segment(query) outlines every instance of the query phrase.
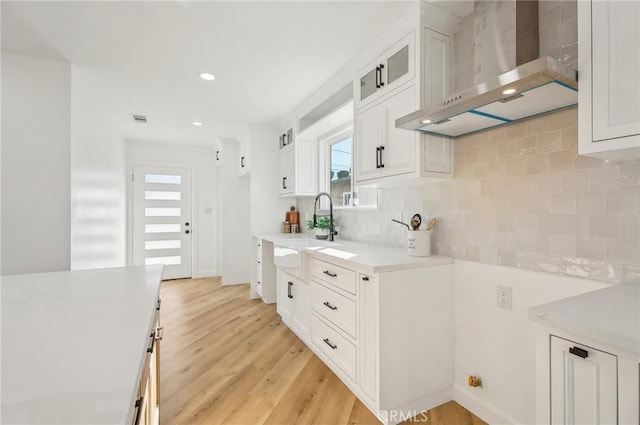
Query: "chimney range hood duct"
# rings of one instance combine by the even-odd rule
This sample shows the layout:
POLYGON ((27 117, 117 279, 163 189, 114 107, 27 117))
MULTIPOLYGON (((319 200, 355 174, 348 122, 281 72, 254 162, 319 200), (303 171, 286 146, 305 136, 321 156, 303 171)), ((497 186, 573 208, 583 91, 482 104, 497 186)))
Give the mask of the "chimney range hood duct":
MULTIPOLYGON (((515 9, 515 39, 515 68, 473 86, 448 97, 439 105, 434 105, 414 112, 395 120, 396 127, 440 136, 457 137, 570 107, 577 105, 577 71, 550 57, 538 57, 538 46, 537 1, 508 0, 499 2, 476 2, 476 19, 478 19, 478 8, 495 3, 507 4, 515 9)), ((479 60, 483 57, 504 57, 504 51, 513 50, 513 39, 510 46, 500 46, 505 30, 498 26, 484 25, 480 28, 487 28, 494 33, 490 38, 499 51, 478 56, 479 60)), ((486 24, 487 14, 496 14, 495 10, 487 10, 482 19, 486 24)), ((491 63, 484 68, 495 68, 495 64, 491 63)), ((494 19, 496 23, 503 21, 499 16, 494 19)), ((482 63, 476 65, 476 69, 483 69, 482 63)), ((478 35, 478 25, 476 25, 476 38, 478 35)))

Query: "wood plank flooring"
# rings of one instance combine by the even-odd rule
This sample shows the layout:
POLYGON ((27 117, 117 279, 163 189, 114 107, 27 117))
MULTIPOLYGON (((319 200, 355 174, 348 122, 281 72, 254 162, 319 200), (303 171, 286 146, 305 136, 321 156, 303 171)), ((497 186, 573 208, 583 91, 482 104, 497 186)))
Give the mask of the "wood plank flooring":
MULTIPOLYGON (((248 299, 249 285, 221 286, 219 278, 206 278, 168 281, 161 284, 162 311, 161 322, 164 327, 161 355, 161 425, 274 424, 280 425, 299 424, 335 425, 350 424, 379 424, 378 420, 353 394, 321 360, 314 355, 297 336, 282 323, 274 305, 266 305, 260 301, 248 299)), ((453 401, 426 412, 427 425, 485 425, 482 421, 453 401)), ((423 416, 414 418, 415 423, 425 423, 423 416)))

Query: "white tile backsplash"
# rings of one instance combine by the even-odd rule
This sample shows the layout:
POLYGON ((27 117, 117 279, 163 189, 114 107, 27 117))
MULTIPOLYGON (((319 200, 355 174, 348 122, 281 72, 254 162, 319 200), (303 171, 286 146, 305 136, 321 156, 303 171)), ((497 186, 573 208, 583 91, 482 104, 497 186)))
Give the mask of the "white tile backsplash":
MULTIPOLYGON (((379 189, 379 204, 377 208, 335 210, 341 238, 404 248, 406 243, 406 228, 390 221, 400 213, 406 223, 414 213, 421 213, 424 223, 431 217, 438 217, 439 223, 434 232, 432 249, 434 253, 475 261, 584 277, 609 282, 618 282, 640 275, 640 161, 608 162, 577 155, 576 108, 454 140, 455 162, 454 179, 409 186, 379 189), (536 152, 520 156, 517 150, 521 139, 530 137, 537 139, 536 152), (535 164, 526 162, 535 157, 535 164), (551 145, 562 149, 548 149, 551 145)), ((312 214, 313 201, 307 198, 298 198, 298 210, 312 214)))

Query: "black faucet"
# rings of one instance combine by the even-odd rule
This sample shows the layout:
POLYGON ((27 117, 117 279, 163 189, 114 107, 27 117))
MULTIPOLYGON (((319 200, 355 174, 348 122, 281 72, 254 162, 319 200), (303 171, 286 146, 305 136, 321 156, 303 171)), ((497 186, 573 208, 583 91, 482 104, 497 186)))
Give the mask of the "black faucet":
POLYGON ((313 223, 313 227, 315 227, 317 222, 317 217, 316 210, 318 203, 319 199, 324 195, 324 196, 328 197, 330 204, 329 209, 330 213, 329 217, 330 217, 329 241, 334 241, 334 235, 336 235, 339 233, 334 229, 333 212, 332 199, 329 193, 325 192, 320 192, 315 198, 314 206, 313 223))

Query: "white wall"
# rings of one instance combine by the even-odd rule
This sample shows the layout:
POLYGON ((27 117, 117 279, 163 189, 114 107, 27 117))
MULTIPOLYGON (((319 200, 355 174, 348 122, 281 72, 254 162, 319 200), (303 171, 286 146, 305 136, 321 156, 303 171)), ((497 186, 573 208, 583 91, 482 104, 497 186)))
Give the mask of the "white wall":
POLYGON ((95 71, 76 65, 72 65, 71 104, 71 270, 124 266, 126 262, 126 214, 125 209, 126 187, 126 172, 123 137, 113 131, 113 111, 103 110, 103 94, 98 94, 102 85, 100 74, 95 71))
MULTIPOLYGON (((286 213, 292 205, 296 206, 296 198, 280 198, 277 194, 279 179, 279 172, 278 168, 279 160, 278 132, 274 128, 254 126, 250 128, 249 134, 251 162, 249 197, 251 214, 250 225, 251 235, 258 233, 276 233, 281 232, 281 225, 285 218, 286 213)), ((249 264, 246 265, 250 267, 251 297, 258 296, 255 292, 256 282, 256 263, 255 252, 252 248, 249 264)))
MULTIPOLYGON (((144 165, 192 168, 193 242, 192 277, 204 277, 218 275, 217 250, 217 189, 218 184, 215 160, 215 150, 211 148, 195 147, 180 145, 151 143, 139 141, 126 141, 126 155, 129 172, 133 165, 144 165)), ((131 264, 131 239, 128 237, 128 257, 131 264)))
POLYGON ((70 188, 70 99, 71 69, 69 63, 41 59, 2 52, 2 226, 2 274, 12 274, 68 270, 70 266, 69 210, 70 188))
POLYGON ((535 424, 536 377, 535 372, 535 324, 528 319, 528 309, 533 306, 606 287, 605 283, 547 273, 479 263, 456 259, 454 268, 455 340, 455 376, 454 399, 487 422, 493 424, 535 424), (500 309, 496 305, 496 285, 504 285, 512 288, 513 310, 500 309), (483 383, 482 388, 471 388, 467 386, 467 375, 481 376, 483 383))
MULTIPOLYGON (((222 225, 220 244, 222 252, 222 264, 220 270, 223 285, 244 284, 250 281, 249 261, 251 257, 251 242, 249 201, 249 175, 238 177, 239 146, 237 141, 225 139, 222 143, 221 163, 219 167, 220 195, 220 206, 222 225)), ((262 210, 252 211, 252 215, 259 214, 262 210)), ((254 165, 257 159, 252 159, 250 163, 254 165)))

